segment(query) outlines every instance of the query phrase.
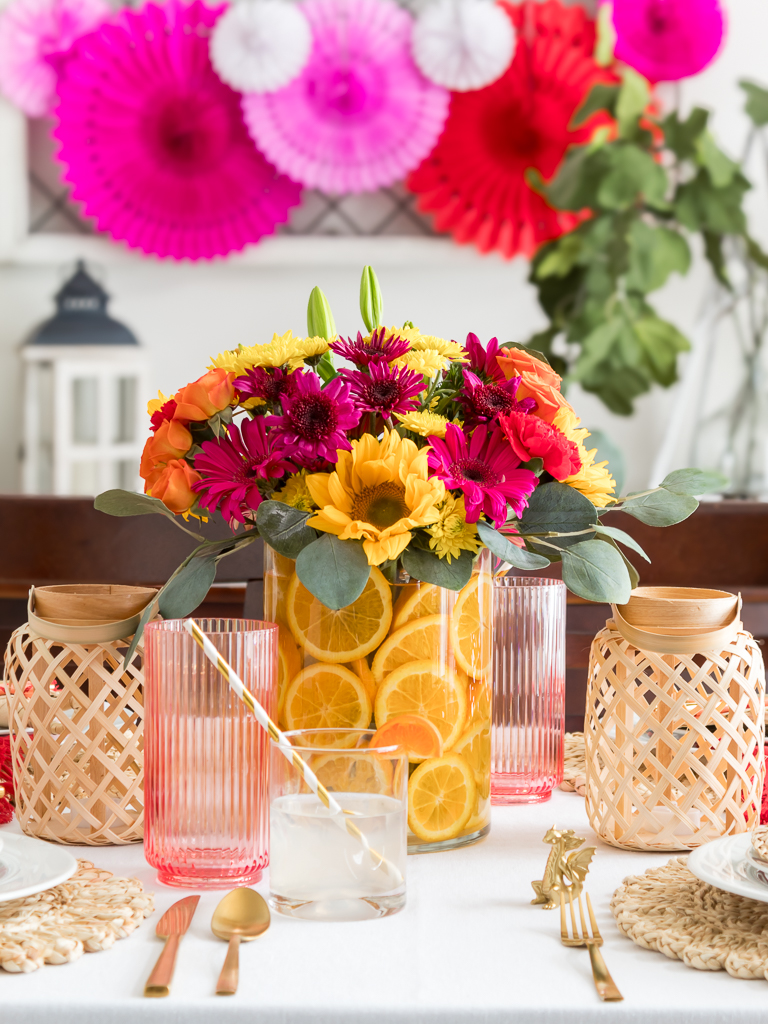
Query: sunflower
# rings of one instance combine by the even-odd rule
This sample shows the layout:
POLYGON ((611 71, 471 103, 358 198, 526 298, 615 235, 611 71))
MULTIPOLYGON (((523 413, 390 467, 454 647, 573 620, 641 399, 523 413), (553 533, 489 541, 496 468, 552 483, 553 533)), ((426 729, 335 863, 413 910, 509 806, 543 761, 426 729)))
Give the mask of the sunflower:
POLYGON ((397 432, 384 430, 381 442, 369 433, 352 443, 352 452, 339 450, 335 472, 307 475, 307 486, 320 511, 307 521, 310 527, 334 534, 341 539, 361 539, 370 566, 398 558, 410 542, 414 528, 427 526, 438 521, 440 514, 437 507, 445 498, 445 488, 441 481, 429 477, 427 449, 418 450, 413 441, 400 438, 397 432))
POLYGON ((568 439, 576 444, 581 462, 580 472, 567 477, 562 481, 586 496, 596 507, 603 508, 614 502, 615 481, 610 474, 607 461, 595 463, 596 449, 587 450, 583 442, 591 435, 587 429, 579 427, 580 421, 570 405, 566 404, 559 408, 552 422, 568 439))
POLYGON ((430 536, 430 547, 441 558, 446 558, 449 564, 452 558, 458 558, 462 551, 467 550, 476 554, 481 545, 475 525, 467 523, 464 496, 456 498, 447 492, 445 500, 439 510, 440 514, 439 520, 427 529, 430 536))
POLYGON ((413 411, 395 416, 404 428, 423 437, 435 436, 444 438, 447 426, 450 421, 445 417, 430 411, 413 411))

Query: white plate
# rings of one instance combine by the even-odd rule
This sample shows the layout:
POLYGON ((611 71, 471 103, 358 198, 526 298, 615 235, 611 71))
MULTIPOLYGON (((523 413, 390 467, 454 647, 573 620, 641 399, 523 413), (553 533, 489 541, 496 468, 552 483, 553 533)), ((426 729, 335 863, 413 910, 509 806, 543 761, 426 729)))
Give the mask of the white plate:
POLYGON ((741 833, 736 835, 723 837, 697 848, 690 853, 687 863, 692 873, 702 880, 716 887, 732 893, 762 902, 768 902, 768 885, 759 880, 754 861, 749 854, 751 847, 751 833, 741 833))
POLYGON ((0 902, 19 898, 37 893, 60 883, 71 877, 77 867, 76 858, 64 848, 25 836, 2 833, 2 849, 0 853, 0 902))

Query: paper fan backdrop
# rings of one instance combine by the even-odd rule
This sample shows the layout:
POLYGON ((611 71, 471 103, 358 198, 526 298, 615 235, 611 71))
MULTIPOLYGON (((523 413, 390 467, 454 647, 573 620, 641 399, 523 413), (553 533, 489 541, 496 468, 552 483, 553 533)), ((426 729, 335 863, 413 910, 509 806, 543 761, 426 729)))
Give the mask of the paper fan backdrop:
POLYGON ((615 56, 652 81, 674 81, 697 74, 711 62, 719 51, 725 34, 724 13, 718 0, 613 0, 613 22, 616 33, 615 56))
POLYGON ((592 56, 595 38, 594 24, 579 6, 565 7, 555 0, 540 3, 530 0, 520 5, 501 3, 517 32, 516 54, 508 71, 497 81, 483 90, 454 94, 445 130, 433 152, 410 176, 406 185, 419 196, 418 209, 433 213, 437 230, 450 232, 458 243, 472 243, 482 251, 498 250, 509 259, 519 252, 530 256, 540 244, 569 230, 579 221, 574 214, 554 211, 525 181, 526 169, 536 167, 547 180, 554 174, 569 145, 586 140, 605 119, 599 114, 576 132, 567 128, 574 113, 596 81, 616 81, 612 73, 596 65, 592 56))
POLYGON ((515 33, 510 19, 498 5, 490 0, 438 0, 423 11, 416 20, 413 32, 413 53, 415 61, 424 75, 432 81, 454 91, 464 91, 478 89, 490 84, 502 75, 512 61, 515 45, 515 33))
POLYGON ((300 186, 279 174, 256 150, 242 120, 238 95, 218 78, 208 58, 208 34, 224 7, 208 7, 199 0, 189 4, 171 0, 162 7, 150 2, 137 11, 123 10, 114 24, 105 25, 77 43, 58 85, 57 125, 53 133, 59 144, 58 156, 65 168, 64 179, 73 185, 72 194, 99 229, 147 253, 178 259, 205 259, 239 250, 274 230, 300 198, 300 186))
POLYGON ((212 34, 210 49, 212 63, 219 76, 229 85, 241 92, 266 92, 282 88, 300 73, 309 58, 312 42, 311 30, 305 16, 298 6, 286 0, 237 0, 218 21, 212 34))
POLYGON ((57 77, 56 62, 80 36, 91 31, 110 16, 110 9, 105 0, 15 0, 0 15, 0 91, 29 117, 41 117, 49 113, 54 102, 57 77))
POLYGON ((306 185, 331 193, 346 193, 373 190, 401 179, 429 153, 441 133, 449 105, 449 92, 425 79, 414 64, 410 51, 412 16, 389 0, 309 0, 302 6, 313 32, 313 50, 308 64, 298 78, 276 94, 243 96, 243 109, 248 128, 257 145, 280 170, 306 185))

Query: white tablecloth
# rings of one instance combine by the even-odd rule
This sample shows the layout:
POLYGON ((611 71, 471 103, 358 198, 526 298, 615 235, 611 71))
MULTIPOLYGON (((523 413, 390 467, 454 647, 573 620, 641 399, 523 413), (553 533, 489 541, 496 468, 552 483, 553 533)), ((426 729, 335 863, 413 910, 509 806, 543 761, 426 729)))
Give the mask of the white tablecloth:
POLYGON ((139 930, 104 953, 86 954, 73 964, 45 967, 29 975, 0 974, 0 1021, 11 1024, 126 1024, 138 1021, 232 1024, 341 1024, 385 1024, 533 1022, 540 1024, 591 1024, 596 1021, 648 1024, 764 1024, 768 1010, 768 982, 735 980, 725 973, 699 972, 657 953, 638 948, 618 932, 609 909, 610 896, 624 877, 665 862, 669 856, 621 852, 599 843, 586 825, 582 799, 558 791, 548 804, 494 808, 491 835, 481 844, 454 852, 408 857, 407 908, 393 917, 370 922, 339 924, 299 922, 273 915, 271 928, 261 940, 241 947, 241 989, 233 999, 213 995, 226 947, 210 933, 210 919, 221 893, 204 892, 190 931, 182 942, 171 996, 161 1000, 142 998, 143 984, 162 946, 153 931, 160 913, 187 892, 158 885, 140 847, 77 849, 78 854, 115 873, 137 876, 156 896, 157 912, 139 930), (598 848, 587 883, 606 943, 602 952, 625 998, 622 1003, 602 1004, 594 991, 587 950, 562 948, 559 939, 559 913, 530 905, 532 879, 540 877, 549 848, 540 841, 550 825, 575 828, 598 848))

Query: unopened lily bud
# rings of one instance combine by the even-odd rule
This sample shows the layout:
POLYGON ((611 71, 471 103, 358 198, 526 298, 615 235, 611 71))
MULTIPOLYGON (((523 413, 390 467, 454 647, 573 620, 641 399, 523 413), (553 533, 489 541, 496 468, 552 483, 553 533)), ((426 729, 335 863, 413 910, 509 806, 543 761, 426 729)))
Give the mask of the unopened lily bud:
POLYGON ((321 289, 315 285, 310 294, 307 312, 307 328, 309 337, 320 337, 329 342, 335 338, 337 333, 334 318, 328 301, 321 289))
POLYGON ((383 301, 380 286, 375 272, 371 266, 366 266, 363 271, 360 288, 360 309, 363 321, 369 332, 376 330, 381 324, 383 301))

